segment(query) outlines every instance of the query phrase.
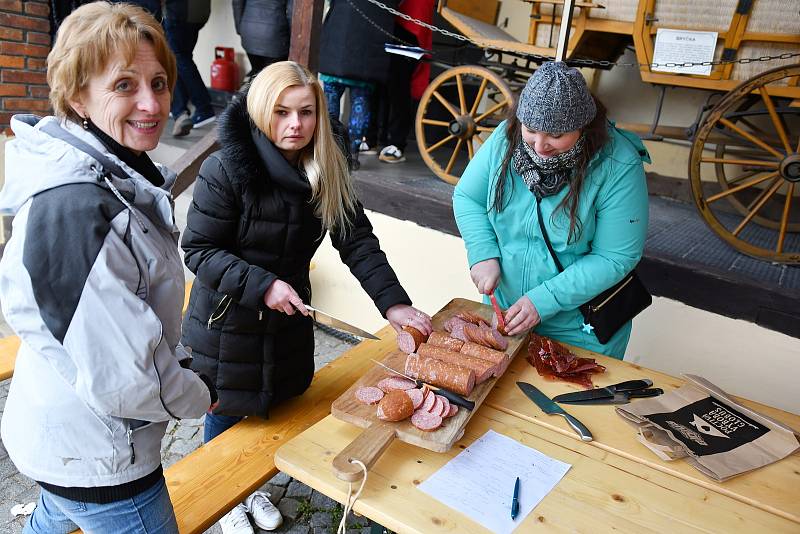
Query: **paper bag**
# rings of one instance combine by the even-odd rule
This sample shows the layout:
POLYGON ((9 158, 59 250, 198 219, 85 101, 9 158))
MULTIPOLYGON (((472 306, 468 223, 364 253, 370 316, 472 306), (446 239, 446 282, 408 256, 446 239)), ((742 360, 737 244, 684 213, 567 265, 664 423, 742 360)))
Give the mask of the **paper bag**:
POLYGON ((638 439, 661 458, 667 461, 685 457, 690 464, 709 477, 721 481, 782 459, 800 449, 800 434, 789 427, 739 404, 724 392, 703 378, 692 375, 684 375, 688 383, 681 388, 651 399, 644 399, 616 408, 618 414, 639 428, 638 439))

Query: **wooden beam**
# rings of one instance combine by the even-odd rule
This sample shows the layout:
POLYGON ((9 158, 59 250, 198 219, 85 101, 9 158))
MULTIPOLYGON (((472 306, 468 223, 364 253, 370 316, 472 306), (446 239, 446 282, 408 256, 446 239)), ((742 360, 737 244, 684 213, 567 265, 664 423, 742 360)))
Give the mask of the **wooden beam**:
POLYGON ((291 29, 291 37, 289 59, 306 66, 313 72, 317 73, 319 50, 319 40, 321 32, 323 8, 324 0, 294 0, 291 29))
POLYGON ((198 174, 200 167, 207 157, 214 151, 218 149, 216 126, 214 128, 177 159, 171 167, 174 172, 178 175, 176 182, 171 190, 174 197, 179 195, 192 185, 198 174))

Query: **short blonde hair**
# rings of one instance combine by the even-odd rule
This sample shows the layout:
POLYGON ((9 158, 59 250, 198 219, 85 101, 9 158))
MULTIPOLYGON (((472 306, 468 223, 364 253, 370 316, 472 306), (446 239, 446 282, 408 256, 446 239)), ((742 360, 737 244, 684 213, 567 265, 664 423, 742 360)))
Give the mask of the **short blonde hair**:
POLYGON ((274 140, 270 125, 275 106, 283 91, 292 86, 309 86, 314 94, 316 106, 316 128, 311 142, 299 154, 298 164, 304 170, 312 189, 312 200, 315 204, 315 212, 322 220, 324 227, 329 230, 337 228, 346 233, 356 206, 356 197, 345 156, 334 138, 323 90, 316 78, 307 68, 293 61, 282 61, 270 65, 262 70, 252 82, 247 95, 247 111, 254 123, 270 140, 274 140))
POLYGON ((175 58, 169 47, 161 25, 144 9, 130 4, 112 4, 101 1, 81 6, 64 19, 57 33, 54 45, 47 58, 47 78, 50 89, 50 101, 56 116, 77 121, 81 119, 69 104, 88 84, 90 79, 104 70, 108 62, 115 54, 121 53, 128 63, 134 61, 140 41, 144 40, 152 44, 156 57, 166 71, 170 92, 175 86, 177 75, 175 58))

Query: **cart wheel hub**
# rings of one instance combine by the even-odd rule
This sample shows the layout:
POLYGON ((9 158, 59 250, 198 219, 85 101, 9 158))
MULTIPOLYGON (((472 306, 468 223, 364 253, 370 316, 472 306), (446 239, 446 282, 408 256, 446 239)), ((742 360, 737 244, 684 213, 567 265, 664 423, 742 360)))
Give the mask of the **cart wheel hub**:
POLYGON ((800 182, 800 155, 794 154, 784 159, 779 166, 779 170, 782 177, 786 180, 792 182, 800 182))
POLYGON ((449 133, 461 139, 466 139, 474 135, 475 125, 470 115, 463 115, 450 122, 448 127, 449 133))

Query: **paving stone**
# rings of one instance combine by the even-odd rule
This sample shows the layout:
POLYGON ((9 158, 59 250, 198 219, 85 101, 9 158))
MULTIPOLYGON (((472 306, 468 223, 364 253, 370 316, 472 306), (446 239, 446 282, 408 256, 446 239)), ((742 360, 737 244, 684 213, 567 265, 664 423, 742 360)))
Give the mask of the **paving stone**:
POLYGON ((178 455, 182 457, 190 453, 199 447, 202 444, 198 441, 179 439, 175 439, 169 448, 169 453, 178 455))
POLYGON ((332 523, 332 519, 331 514, 327 511, 317 511, 312 514, 310 521, 310 525, 313 527, 329 527, 332 523))
POLYGON ((312 525, 312 530, 313 534, 329 534, 330 528, 331 527, 324 526, 326 527, 321 526, 313 527, 312 525))
POLYGON ((270 495, 270 499, 274 504, 280 502, 284 497, 286 492, 286 488, 270 484, 267 484, 261 489, 270 495))
POLYGON ((299 497, 309 499, 311 496, 313 491, 312 488, 296 480, 292 480, 289 484, 287 490, 286 497, 299 497))
POLYGON ((277 506, 283 517, 288 519, 295 520, 299 515, 299 502, 296 500, 288 498, 283 498, 277 506))
POLYGON ((286 527, 272 532, 275 532, 281 534, 309 534, 311 531, 311 527, 305 524, 292 524, 284 526, 286 527))
POLYGON ((269 483, 274 485, 286 487, 293 479, 287 474, 282 472, 278 472, 279 473, 272 478, 269 483))
POLYGON ((335 508, 339 503, 329 497, 318 491, 314 491, 311 497, 311 503, 312 507, 319 509, 326 509, 326 510, 335 508))
POLYGON ((176 428, 174 435, 176 439, 190 440, 198 434, 199 430, 197 426, 186 425, 181 422, 176 428))

